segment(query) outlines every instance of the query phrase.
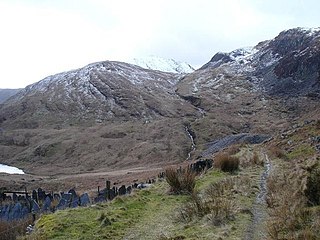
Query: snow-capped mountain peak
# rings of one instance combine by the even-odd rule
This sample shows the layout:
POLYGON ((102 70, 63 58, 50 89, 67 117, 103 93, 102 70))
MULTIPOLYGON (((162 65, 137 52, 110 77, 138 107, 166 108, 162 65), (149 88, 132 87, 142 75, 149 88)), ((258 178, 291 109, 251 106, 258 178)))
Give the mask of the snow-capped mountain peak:
POLYGON ((149 57, 134 58, 128 61, 128 62, 139 66, 143 68, 162 71, 164 72, 179 73, 190 73, 194 71, 195 69, 189 64, 185 62, 182 62, 176 61, 172 59, 167 59, 155 56, 147 56, 149 57))

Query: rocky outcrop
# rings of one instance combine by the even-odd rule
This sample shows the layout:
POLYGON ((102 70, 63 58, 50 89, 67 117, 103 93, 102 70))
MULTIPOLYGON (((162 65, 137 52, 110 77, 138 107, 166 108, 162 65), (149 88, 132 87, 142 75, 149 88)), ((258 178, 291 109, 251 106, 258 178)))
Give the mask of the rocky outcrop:
POLYGON ((275 63, 272 74, 269 73, 263 76, 269 84, 264 86, 269 86, 269 92, 272 94, 279 94, 292 96, 301 95, 318 96, 320 92, 320 29, 316 30, 298 28, 282 32, 272 41, 270 42, 268 46, 274 54, 279 55, 279 61, 275 63))
POLYGON ((202 153, 202 157, 207 157, 230 146, 234 144, 244 144, 242 143, 249 144, 259 144, 266 141, 271 137, 267 135, 250 134, 248 133, 243 133, 241 134, 230 135, 220 139, 216 140, 207 144, 207 149, 202 153))
POLYGON ((218 53, 206 64, 200 69, 204 69, 208 68, 213 69, 224 69, 226 72, 246 77, 260 89, 260 91, 273 96, 318 96, 320 92, 320 28, 310 29, 296 28, 281 32, 278 36, 271 40, 262 42, 257 45, 253 48, 235 50, 229 53, 218 53))

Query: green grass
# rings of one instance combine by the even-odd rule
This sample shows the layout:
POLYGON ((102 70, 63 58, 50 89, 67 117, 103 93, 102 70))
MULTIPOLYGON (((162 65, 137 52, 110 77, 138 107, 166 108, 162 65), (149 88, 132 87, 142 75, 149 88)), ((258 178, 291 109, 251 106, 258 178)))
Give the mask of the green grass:
POLYGON ((200 191, 201 190, 207 188, 210 184, 211 183, 216 182, 229 175, 230 174, 225 173, 221 171, 215 170, 210 170, 212 171, 208 171, 206 174, 199 177, 196 182, 196 190, 200 191))
MULTIPOLYGON (((288 135, 290 141, 292 141, 292 146, 293 150, 290 152, 286 154, 287 159, 291 160, 296 159, 305 159, 312 156, 316 154, 315 146, 311 146, 315 144, 310 141, 311 138, 320 135, 320 130, 317 126, 312 124, 313 125, 308 125, 298 129, 294 132, 288 135)), ((288 140, 285 141, 288 142, 288 140)))
POLYGON ((45 239, 122 239, 127 233, 129 229, 133 228, 136 224, 144 219, 149 217, 160 211, 172 210, 175 206, 186 201, 188 197, 177 195, 168 195, 166 192, 168 187, 166 183, 162 182, 157 184, 149 190, 136 191, 133 195, 116 198, 113 202, 94 205, 90 207, 64 210, 48 215, 43 215, 37 223, 37 230, 38 234, 45 239), (101 215, 105 216, 111 221, 111 225, 105 226, 102 222, 101 215))
POLYGON ((308 144, 302 144, 298 146, 293 150, 293 151, 287 154, 286 155, 289 160, 294 159, 303 158, 307 158, 314 155, 316 152, 315 148, 311 146, 308 144))
MULTIPOLYGON (((96 239, 137 239, 141 240, 146 239, 172 239, 180 237, 184 237, 184 239, 216 239, 227 234, 228 239, 240 239, 239 236, 242 236, 250 219, 250 216, 239 212, 234 220, 225 226, 215 227, 205 218, 196 219, 189 223, 181 222, 178 217, 179 209, 185 204, 191 200, 191 197, 186 195, 175 195, 169 194, 169 185, 164 181, 155 184, 149 189, 136 191, 132 194, 127 196, 117 198, 111 202, 93 205, 89 207, 64 210, 48 215, 43 215, 36 224, 36 231, 31 237, 31 239, 96 239)), ((215 170, 211 170, 197 178, 196 189, 200 193, 210 185, 232 175, 215 170)), ((235 196, 244 207, 250 207, 256 196, 239 196, 235 196)), ((244 171, 258 179, 260 169, 252 169, 244 171)))

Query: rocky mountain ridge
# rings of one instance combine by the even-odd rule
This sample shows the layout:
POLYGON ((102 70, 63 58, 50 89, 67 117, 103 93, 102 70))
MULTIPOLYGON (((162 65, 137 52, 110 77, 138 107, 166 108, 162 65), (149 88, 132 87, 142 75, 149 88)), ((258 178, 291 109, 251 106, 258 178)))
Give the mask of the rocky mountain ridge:
POLYGON ((229 53, 218 53, 207 63, 200 69, 213 68, 217 68, 223 66, 224 70, 234 74, 239 74, 246 75, 250 81, 256 84, 262 92, 273 95, 318 95, 319 91, 320 71, 319 73, 320 63, 320 28, 296 28, 281 32, 278 36, 271 40, 261 42, 254 47, 238 49, 229 53))
POLYGON ((107 61, 90 64, 80 69, 50 76, 39 82, 29 86, 10 99, 0 107, 0 162, 11 164, 31 173, 54 174, 58 173, 65 174, 118 169, 135 166, 160 166, 168 163, 185 161, 192 151, 191 159, 197 158, 207 147, 208 143, 228 135, 245 133, 272 134, 297 122, 318 117, 319 71, 320 53, 319 48, 319 30, 297 28, 281 32, 276 38, 259 43, 255 47, 235 50, 230 53, 217 53, 209 62, 199 69, 189 74, 178 74, 147 69, 127 63, 107 61), (194 142, 189 142, 191 133, 194 142))

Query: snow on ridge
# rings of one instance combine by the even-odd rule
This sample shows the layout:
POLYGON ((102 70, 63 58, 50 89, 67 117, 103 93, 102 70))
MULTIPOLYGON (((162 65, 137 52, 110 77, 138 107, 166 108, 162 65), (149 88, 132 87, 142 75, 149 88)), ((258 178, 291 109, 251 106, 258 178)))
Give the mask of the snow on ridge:
POLYGON ((312 35, 320 33, 320 27, 315 27, 317 28, 313 28, 305 29, 303 30, 307 31, 309 36, 314 36, 312 35))
POLYGON ((251 59, 253 58, 254 54, 255 54, 259 51, 254 47, 245 47, 243 48, 237 49, 229 53, 230 58, 235 61, 238 62, 246 62, 251 59))
POLYGON ((164 72, 179 73, 190 73, 194 71, 195 70, 192 66, 185 62, 180 62, 176 61, 173 59, 167 59, 155 56, 147 56, 149 57, 138 58, 134 58, 128 61, 129 63, 137 65, 143 68, 162 71, 164 72))
POLYGON ((313 27, 309 28, 305 27, 300 29, 302 30, 309 33, 311 35, 320 31, 320 27, 313 27))
MULTIPOLYGON (((91 78, 97 79, 100 77, 96 74, 99 73, 106 76, 110 74, 126 79, 134 85, 151 84, 156 84, 161 83, 160 86, 167 88, 173 85, 178 81, 178 77, 176 78, 165 76, 168 74, 172 74, 172 72, 165 72, 154 74, 149 71, 143 71, 134 65, 122 62, 110 61, 103 61, 92 63, 80 68, 62 72, 48 76, 41 80, 28 86, 17 95, 15 99, 20 99, 26 95, 32 95, 36 93, 49 93, 52 97, 56 95, 55 89, 64 89, 63 93, 58 94, 67 98, 74 98, 75 96, 74 92, 80 92, 87 97, 99 97, 104 99, 104 97, 96 91, 95 86, 92 85, 91 78), (93 92, 95 92, 94 96, 91 96, 93 92)), ((189 69, 190 71, 190 66, 188 64, 189 69)), ((175 67, 181 67, 180 65, 175 67)), ((172 60, 171 64, 174 60, 172 60)))
POLYGON ((228 53, 221 53, 229 57, 230 60, 227 62, 225 66, 228 66, 228 71, 229 69, 230 73, 237 74, 249 73, 254 72, 259 65, 263 65, 266 67, 271 65, 278 61, 279 59, 270 52, 267 52, 257 45, 258 46, 252 47, 246 47, 237 49, 228 53), (261 55, 264 55, 264 59, 265 60, 261 61, 259 59, 261 55))

